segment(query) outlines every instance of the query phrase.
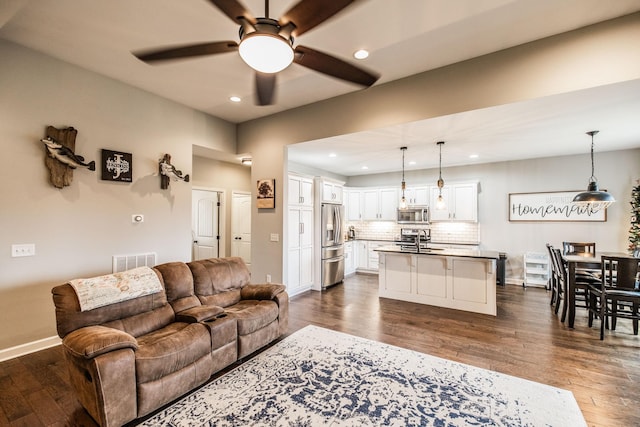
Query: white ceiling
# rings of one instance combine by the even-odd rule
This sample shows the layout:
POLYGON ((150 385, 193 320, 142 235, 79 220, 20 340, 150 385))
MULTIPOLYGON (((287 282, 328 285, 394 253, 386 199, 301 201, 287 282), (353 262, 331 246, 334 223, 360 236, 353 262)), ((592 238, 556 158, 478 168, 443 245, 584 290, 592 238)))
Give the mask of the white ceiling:
MULTIPOLYGON (((232 122, 238 123, 358 90, 357 86, 325 76, 294 64, 279 74, 276 105, 263 107, 253 105, 253 74, 235 52, 150 66, 136 59, 130 52, 148 48, 204 41, 237 40, 238 27, 206 0, 4 0, 0 5, 0 37, 140 88, 232 122), (227 100, 231 94, 244 98, 238 105, 227 100)), ((443 148, 443 165, 465 164, 471 152, 478 152, 480 162, 588 152, 589 140, 583 133, 595 127, 603 131, 596 138, 596 151, 628 148, 640 144, 640 130, 629 118, 640 116, 638 100, 629 95, 640 92, 637 81, 558 97, 445 117, 323 141, 319 156, 318 143, 298 144, 290 150, 290 159, 346 175, 398 170, 401 162, 400 145, 408 145, 407 161, 414 157, 419 168, 437 166, 437 140, 447 141, 443 148), (338 156, 324 163, 320 161, 331 145, 338 156), (361 166, 366 164, 370 170, 362 172, 361 166)), ((323 24, 302 35, 296 42, 354 62, 350 55, 358 48, 371 50, 371 56, 358 64, 381 74, 380 84, 428 70, 609 19, 640 11, 640 1, 636 0, 468 0, 361 0, 323 24)), ((271 0, 270 17, 278 17, 294 4, 296 0, 271 0)), ((256 17, 263 14, 264 0, 243 0, 256 17)))

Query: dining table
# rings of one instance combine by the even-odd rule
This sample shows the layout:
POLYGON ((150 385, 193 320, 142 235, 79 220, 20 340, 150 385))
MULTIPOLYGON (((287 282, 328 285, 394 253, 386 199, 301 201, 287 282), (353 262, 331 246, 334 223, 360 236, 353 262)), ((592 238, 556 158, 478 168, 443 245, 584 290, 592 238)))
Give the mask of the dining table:
POLYGON ((565 295, 568 310, 567 313, 568 328, 574 328, 575 316, 575 298, 576 276, 576 269, 582 269, 601 270, 601 259, 602 255, 609 256, 633 258, 633 256, 627 253, 615 252, 597 252, 593 256, 575 255, 563 255, 563 257, 567 262, 568 273, 567 288, 565 295))

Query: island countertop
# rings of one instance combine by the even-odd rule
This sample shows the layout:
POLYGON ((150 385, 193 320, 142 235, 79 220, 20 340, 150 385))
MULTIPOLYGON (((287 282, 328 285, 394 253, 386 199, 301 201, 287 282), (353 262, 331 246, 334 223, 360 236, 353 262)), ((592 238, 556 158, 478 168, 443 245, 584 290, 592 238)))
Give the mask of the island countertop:
POLYGON ((411 254, 429 256, 446 256, 491 259, 499 259, 499 252, 497 251, 478 250, 466 249, 442 248, 437 248, 421 249, 419 253, 416 250, 404 249, 397 245, 386 245, 374 249, 375 251, 382 252, 406 254, 411 254))

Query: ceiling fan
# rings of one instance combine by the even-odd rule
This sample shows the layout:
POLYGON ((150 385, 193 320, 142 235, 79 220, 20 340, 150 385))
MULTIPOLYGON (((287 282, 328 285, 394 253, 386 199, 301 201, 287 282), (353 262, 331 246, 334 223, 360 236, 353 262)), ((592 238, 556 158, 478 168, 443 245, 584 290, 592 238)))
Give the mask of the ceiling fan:
POLYGON ((239 33, 240 42, 230 41, 222 41, 193 44, 135 52, 134 56, 147 63, 238 51, 242 59, 255 70, 256 101, 258 105, 273 105, 277 73, 287 67, 293 62, 318 72, 367 87, 372 85, 378 80, 379 75, 365 70, 333 56, 302 45, 293 46, 294 38, 312 29, 330 18, 357 0, 301 0, 287 11, 279 20, 269 18, 269 0, 265 0, 265 17, 255 18, 239 0, 207 0, 240 26, 239 33))

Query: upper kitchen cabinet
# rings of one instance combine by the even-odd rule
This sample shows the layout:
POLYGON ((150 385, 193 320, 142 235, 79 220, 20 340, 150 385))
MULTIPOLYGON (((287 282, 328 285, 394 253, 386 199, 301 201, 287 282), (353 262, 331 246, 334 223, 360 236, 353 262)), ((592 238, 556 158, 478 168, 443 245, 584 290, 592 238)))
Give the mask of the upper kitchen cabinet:
MULTIPOLYGON (((428 206, 429 204, 430 189, 429 186, 418 186, 414 187, 407 187, 405 190, 405 198, 407 205, 424 206, 428 206)), ((401 192, 398 192, 398 200, 400 200, 402 196, 401 192)))
POLYGON ((333 180, 324 177, 316 178, 318 185, 318 187, 322 189, 321 196, 321 202, 326 203, 343 204, 343 188, 344 182, 333 180))
POLYGON ((345 189, 344 196, 344 201, 346 213, 346 217, 348 221, 360 221, 362 218, 362 199, 362 191, 354 189, 345 189))
POLYGON ((361 203, 361 215, 363 220, 385 220, 394 221, 397 219, 398 197, 398 189, 394 187, 392 188, 370 188, 362 189, 361 203))
POLYGON ((478 182, 467 182, 465 183, 458 183, 446 184, 442 189, 442 193, 446 206, 443 210, 437 209, 437 199, 439 194, 439 190, 437 186, 430 187, 430 222, 445 221, 478 222, 478 205, 477 200, 478 186, 478 182))
POLYGON ((310 207, 313 206, 313 178, 290 174, 288 178, 288 205, 306 206, 310 207))

